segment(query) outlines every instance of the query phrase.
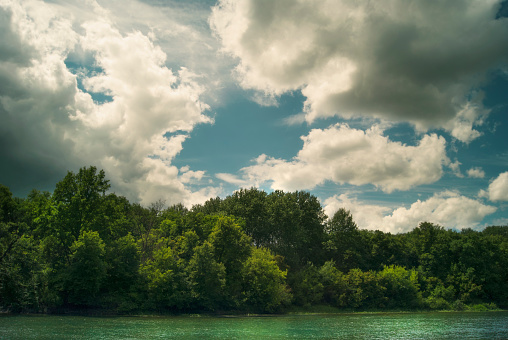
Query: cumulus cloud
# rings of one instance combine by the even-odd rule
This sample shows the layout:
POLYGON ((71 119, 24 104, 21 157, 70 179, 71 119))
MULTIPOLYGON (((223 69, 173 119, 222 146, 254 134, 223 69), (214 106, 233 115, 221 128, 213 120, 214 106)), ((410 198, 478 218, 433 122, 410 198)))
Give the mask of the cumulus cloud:
POLYGON ((351 211, 354 219, 360 228, 376 230, 381 230, 387 232, 396 233, 407 232, 418 226, 420 222, 431 222, 449 228, 463 229, 464 228, 477 228, 479 224, 485 216, 492 214, 496 211, 496 207, 486 205, 477 200, 463 196, 456 192, 448 191, 435 194, 425 201, 416 200, 409 208, 401 207, 394 210, 386 207, 367 204, 356 199, 352 199, 344 194, 331 197, 324 201, 326 213, 330 216, 340 208, 343 207, 351 211))
POLYGON ((508 170, 507 172, 501 173, 495 180, 491 182, 488 188, 488 193, 487 191, 488 196, 491 201, 508 201, 508 170))
POLYGON ((389 193, 395 190, 407 190, 415 186, 435 182, 441 178, 443 171, 442 166, 449 163, 445 149, 446 144, 445 139, 434 134, 423 136, 416 146, 410 146, 394 141, 383 135, 383 131, 379 126, 375 126, 365 131, 352 128, 345 124, 337 124, 325 129, 312 129, 308 135, 301 137, 304 143, 303 147, 292 160, 276 159, 263 154, 254 160, 255 164, 242 169, 243 180, 257 186, 264 182, 272 182, 271 187, 275 189, 290 190, 304 190, 313 188, 328 181, 357 185, 372 184, 389 193))
POLYGON ((217 194, 218 188, 209 187, 192 191, 192 184, 199 183, 204 176, 204 171, 179 170, 170 163, 182 149, 183 143, 195 125, 213 122, 205 113, 209 106, 201 100, 203 89, 190 69, 182 68, 176 72, 166 66, 166 55, 152 39, 139 31, 121 32, 111 20, 102 15, 104 11, 97 3, 90 2, 86 10, 97 15, 84 15, 85 21, 78 20, 70 14, 68 8, 36 1, 4 2, 0 5, 0 25, 8 38, 2 41, 0 60, 0 81, 9 86, 0 86, 0 114, 2 121, 0 129, 3 148, 8 145, 7 158, 11 157, 17 167, 36 177, 40 168, 46 168, 49 177, 66 170, 92 165, 104 168, 116 192, 146 204, 162 198, 170 204, 181 202, 191 204, 203 201, 209 195, 217 194), (71 58, 75 62, 81 58, 79 73, 67 66, 71 58), (96 93, 111 99, 101 102, 92 100, 96 93))
POLYGON ((53 176, 66 164, 61 155, 70 155, 71 159, 77 160, 72 152, 73 144, 68 135, 75 129, 75 124, 68 119, 68 107, 72 106, 76 92, 75 78, 67 69, 64 62, 64 55, 75 46, 78 38, 73 30, 71 21, 55 8, 36 2, 28 2, 25 7, 17 2, 1 2, 0 7, 0 24, 3 34, 7 39, 1 39, 0 69, 0 151, 3 156, 2 163, 10 166, 2 168, 2 175, 7 177, 10 182, 22 187, 29 177, 37 182, 53 176))
POLYGON ((467 172, 468 177, 473 178, 483 178, 485 177, 485 173, 483 169, 480 167, 473 167, 475 168, 470 168, 467 172))
MULTIPOLYGON (((350 211, 356 224, 361 228, 375 230, 382 230, 383 228, 382 221, 384 216, 393 210, 389 207, 388 207, 362 202, 355 198, 347 194, 341 194, 339 195, 335 195, 324 200, 323 205, 326 215, 330 218, 341 208, 343 208, 350 211)), ((384 229, 386 231, 390 231, 385 229, 384 229)))
POLYGON ((308 123, 318 118, 336 115, 349 118, 361 115, 391 120, 410 122, 423 132, 430 127, 443 127, 456 138, 467 143, 481 135, 474 126, 481 125, 488 112, 482 105, 482 93, 475 90, 483 84, 489 71, 501 67, 508 59, 508 21, 497 16, 501 0, 476 1, 470 0, 447 2, 425 2, 398 0, 383 2, 361 1, 293 1, 221 0, 213 9, 209 23, 223 45, 223 50, 238 59, 236 74, 241 85, 245 88, 258 90, 268 95, 276 96, 289 91, 300 90, 306 98, 304 109, 308 123))

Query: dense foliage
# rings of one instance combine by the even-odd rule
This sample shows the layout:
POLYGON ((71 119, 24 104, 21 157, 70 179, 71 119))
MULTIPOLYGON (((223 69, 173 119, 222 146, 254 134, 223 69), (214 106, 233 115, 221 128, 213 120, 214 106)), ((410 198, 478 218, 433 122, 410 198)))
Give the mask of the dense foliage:
POLYGON ((24 199, 14 197, 7 187, 0 185, 0 309, 13 312, 53 312, 88 309, 99 309, 123 313, 144 311, 169 312, 231 311, 254 312, 278 312, 294 306, 326 305, 352 309, 458 309, 475 307, 508 306, 508 227, 492 226, 480 232, 468 229, 459 232, 424 222, 408 233, 396 235, 359 229, 349 211, 341 209, 330 218, 326 217, 317 198, 306 192, 286 193, 278 190, 269 194, 256 189, 243 189, 223 199, 214 198, 189 210, 180 204, 165 209, 162 201, 145 208, 107 191, 110 187, 103 171, 90 167, 80 169, 78 173, 69 172, 51 194, 34 190, 24 199))

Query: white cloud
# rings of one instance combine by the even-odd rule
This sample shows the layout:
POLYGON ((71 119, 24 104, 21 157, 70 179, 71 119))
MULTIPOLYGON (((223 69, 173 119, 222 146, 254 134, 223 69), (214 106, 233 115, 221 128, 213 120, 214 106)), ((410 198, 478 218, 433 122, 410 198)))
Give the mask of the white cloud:
POLYGON ((351 128, 345 124, 338 124, 325 129, 313 129, 307 136, 303 136, 304 145, 293 160, 289 161, 277 159, 262 155, 257 158, 254 165, 242 169, 243 179, 252 184, 258 186, 264 182, 271 181, 273 189, 292 190, 311 189, 327 181, 357 185, 372 184, 388 193, 397 190, 407 190, 418 185, 432 183, 440 179, 443 173, 442 166, 449 163, 445 149, 446 142, 443 138, 435 135, 424 135, 416 146, 410 146, 397 142, 390 141, 384 134, 379 126, 375 126, 365 131, 351 128))
POLYGON ((325 213, 330 219, 340 208, 344 208, 350 211, 356 224, 361 228, 375 230, 381 230, 390 231, 383 228, 382 221, 385 215, 392 211, 392 209, 388 207, 373 204, 369 204, 359 201, 355 198, 352 198, 345 194, 335 195, 324 200, 323 204, 325 213))
POLYGON ((186 184, 189 183, 197 182, 201 181, 204 177, 205 175, 205 171, 192 171, 188 170, 190 171, 182 172, 180 178, 181 182, 186 184))
POLYGON ((231 174, 225 173, 217 173, 215 176, 219 179, 227 183, 234 184, 234 185, 243 186, 247 184, 247 182, 246 181, 239 178, 238 177, 231 174))
POLYGON ((508 201, 508 170, 507 172, 501 173, 495 180, 491 182, 488 188, 488 196, 491 201, 508 201))
POLYGON ((468 177, 473 178, 483 178, 485 177, 485 173, 483 169, 480 167, 473 167, 475 168, 470 168, 467 172, 468 177))
POLYGON ((508 226, 508 218, 498 218, 500 219, 496 219, 489 225, 498 226, 508 226))
POLYGON ((385 217, 383 220, 385 228, 399 232, 406 231, 413 228, 423 221, 439 224, 446 227, 459 229, 476 227, 478 224, 486 216, 493 213, 497 210, 496 207, 485 205, 480 202, 458 194, 458 193, 448 191, 437 194, 425 201, 418 201, 412 204, 410 208, 398 208, 389 216, 385 217))
POLYGON ((79 18, 81 22, 91 22, 96 21, 98 17, 112 24, 122 33, 141 32, 162 49, 167 56, 167 66, 176 69, 184 67, 200 75, 199 83, 207 85, 214 84, 203 89, 202 97, 209 103, 223 100, 223 91, 233 84, 229 72, 233 66, 231 58, 227 58, 223 55, 218 53, 219 43, 213 36, 207 23, 210 10, 208 6, 197 5, 194 1, 185 2, 165 1, 114 0, 100 1, 100 6, 95 0, 85 1, 52 0, 57 3, 72 16, 79 18), (93 11, 89 10, 93 7, 93 11))
POLYGON ((238 59, 236 73, 241 86, 276 96, 289 91, 301 90, 306 99, 304 109, 307 121, 334 115, 350 118, 360 115, 413 123, 421 132, 430 127, 444 128, 456 138, 467 143, 481 135, 474 127, 481 124, 488 111, 482 105, 482 94, 473 91, 481 86, 488 72, 502 66, 508 54, 508 21, 495 19, 501 0, 438 2, 409 2, 405 0, 392 0, 388 2, 344 1, 291 1, 221 0, 213 10, 210 20, 211 27, 219 38, 225 51, 238 59))
POLYGON ((496 208, 492 206, 486 205, 478 201, 461 195, 455 192, 445 191, 434 195, 425 201, 416 200, 409 208, 401 207, 393 210, 382 206, 366 204, 355 199, 350 199, 347 195, 333 196, 324 201, 325 210, 329 216, 333 216, 333 213, 342 207, 346 208, 352 212, 353 218, 360 228, 363 228, 394 233, 408 232, 418 226, 420 222, 431 222, 449 228, 463 229, 464 228, 477 228, 484 217, 495 212, 496 208))
POLYGON ((465 143, 468 143, 482 135, 482 134, 473 128, 476 125, 482 125, 484 119, 490 111, 483 108, 480 103, 475 104, 467 103, 456 114, 455 118, 445 123, 444 127, 449 130, 452 136, 465 143))
POLYGON ((461 163, 457 160, 455 162, 451 162, 448 166, 453 172, 457 177, 462 178, 465 176, 461 173, 460 168, 461 163))
POLYGON ((194 191, 192 185, 200 182, 204 176, 204 171, 180 171, 170 163, 182 149, 182 145, 195 125, 213 122, 204 112, 209 108, 201 99, 204 89, 197 81, 198 77, 185 67, 175 72, 166 66, 166 53, 152 39, 138 30, 122 32, 111 19, 102 15, 108 12, 94 2, 73 4, 84 14, 79 20, 74 17, 75 8, 36 1, 0 3, 1 26, 11 41, 9 54, 0 57, 0 80, 7 78, 8 87, 0 86, 0 115, 2 119, 1 134, 11 140, 12 155, 16 153, 19 165, 26 167, 28 161, 22 159, 23 152, 36 167, 29 171, 36 173, 41 168, 75 170, 82 166, 95 165, 105 170, 113 185, 113 190, 134 200, 147 204, 162 198, 169 204, 183 202, 190 205, 202 202, 204 194, 217 194, 221 189, 209 187, 194 191), (83 63, 77 76, 67 67, 68 58, 83 63), (94 102, 90 93, 99 93, 110 97, 111 101, 100 103, 94 102), (86 92, 77 87, 80 80, 86 92), (17 58, 18 55, 31 57, 17 58))

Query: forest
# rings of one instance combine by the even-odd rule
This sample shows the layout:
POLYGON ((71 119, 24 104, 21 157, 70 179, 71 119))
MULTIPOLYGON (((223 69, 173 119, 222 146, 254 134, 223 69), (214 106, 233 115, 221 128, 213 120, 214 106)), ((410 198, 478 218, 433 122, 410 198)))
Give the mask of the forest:
POLYGON ((508 307, 508 226, 490 226, 481 231, 469 229, 451 230, 424 221, 408 233, 395 234, 359 229, 349 211, 342 209, 327 218, 318 199, 307 192, 265 192, 255 188, 240 190, 225 198, 215 198, 189 209, 180 204, 167 207, 162 200, 145 207, 110 192, 110 185, 103 171, 91 166, 67 174, 56 186, 53 193, 34 190, 25 198, 14 197, 8 187, 0 185, 0 311, 16 313, 61 313, 92 310, 119 314, 150 313, 281 313, 323 306, 348 311, 373 310, 485 310, 508 307))

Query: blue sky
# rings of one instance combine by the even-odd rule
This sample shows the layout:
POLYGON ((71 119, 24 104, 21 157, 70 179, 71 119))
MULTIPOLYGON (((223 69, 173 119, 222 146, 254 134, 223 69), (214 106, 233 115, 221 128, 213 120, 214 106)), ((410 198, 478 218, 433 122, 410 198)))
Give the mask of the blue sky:
POLYGON ((0 45, 0 158, 0 183, 9 186, 15 195, 23 197, 33 188, 51 191, 68 170, 94 165, 105 170, 115 193, 146 205, 162 198, 168 205, 183 202, 187 207, 217 196, 224 197, 241 188, 254 186, 264 190, 306 190, 318 197, 329 216, 342 206, 350 210, 360 228, 379 229, 395 233, 410 230, 425 220, 451 228, 482 228, 488 225, 506 225, 508 220, 508 52, 506 2, 466 0, 450 2, 388 1, 256 1, 252 0, 196 1, 0 1, 0 26, 4 35, 0 45))

